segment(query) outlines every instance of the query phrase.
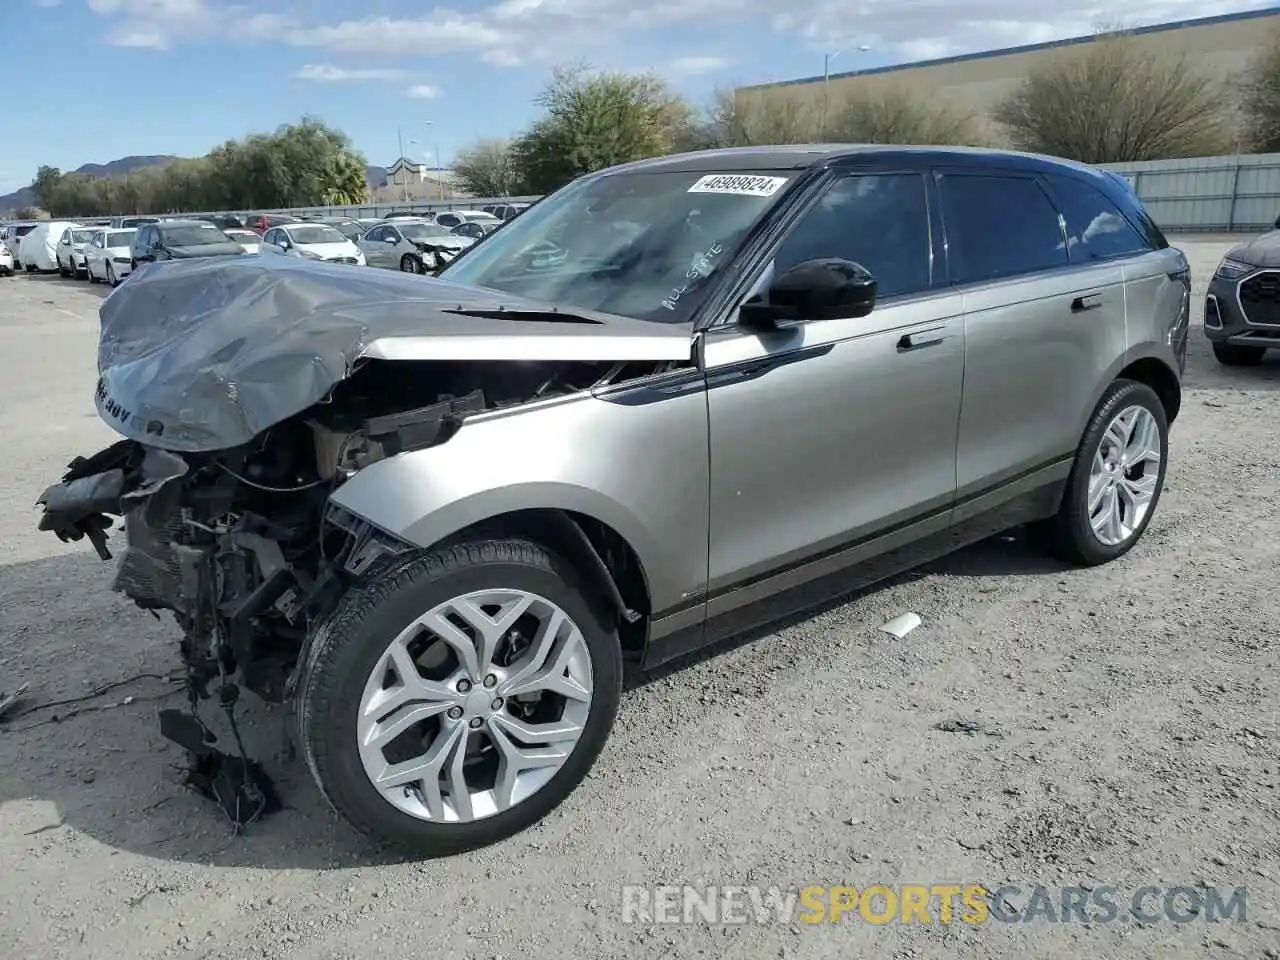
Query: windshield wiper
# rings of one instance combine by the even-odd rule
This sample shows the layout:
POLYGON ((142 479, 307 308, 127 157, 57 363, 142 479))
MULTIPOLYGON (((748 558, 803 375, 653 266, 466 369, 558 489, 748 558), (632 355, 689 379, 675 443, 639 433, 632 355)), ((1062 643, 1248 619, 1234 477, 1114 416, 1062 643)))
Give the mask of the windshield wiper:
POLYGON ((572 323, 597 325, 604 324, 602 320, 573 313, 568 313, 551 308, 512 308, 508 307, 488 308, 474 308, 458 307, 444 310, 443 312, 472 317, 503 320, 572 323))

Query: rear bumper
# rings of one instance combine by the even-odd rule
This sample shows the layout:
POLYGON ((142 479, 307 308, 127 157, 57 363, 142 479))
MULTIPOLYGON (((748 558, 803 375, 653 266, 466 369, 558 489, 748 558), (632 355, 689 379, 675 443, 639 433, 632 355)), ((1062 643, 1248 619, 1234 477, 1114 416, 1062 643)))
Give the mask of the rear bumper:
POLYGON ((1216 277, 1211 280, 1204 301, 1204 334, 1211 342, 1223 342, 1235 345, 1271 348, 1280 348, 1280 270, 1259 270, 1239 280, 1226 280, 1216 277))

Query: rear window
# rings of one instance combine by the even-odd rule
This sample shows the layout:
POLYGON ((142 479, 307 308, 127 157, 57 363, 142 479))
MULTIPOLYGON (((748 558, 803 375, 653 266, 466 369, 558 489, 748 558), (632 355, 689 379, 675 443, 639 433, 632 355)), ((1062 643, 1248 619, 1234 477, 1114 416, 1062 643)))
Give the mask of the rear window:
POLYGON ((91 242, 96 231, 87 229, 85 230, 76 230, 72 231, 72 242, 82 244, 91 242))
POLYGON ((36 225, 23 225, 15 228, 15 237, 21 237, 25 236, 34 230, 36 225))
POLYGON ((131 230, 125 230, 123 231, 114 231, 108 234, 106 238, 106 247, 111 248, 121 248, 130 246, 137 231, 131 230))
POLYGON ((952 281, 962 283, 1010 277, 1066 266, 1068 257, 1057 210, 1036 180, 1028 177, 960 174, 943 176, 940 189, 949 252, 952 281))

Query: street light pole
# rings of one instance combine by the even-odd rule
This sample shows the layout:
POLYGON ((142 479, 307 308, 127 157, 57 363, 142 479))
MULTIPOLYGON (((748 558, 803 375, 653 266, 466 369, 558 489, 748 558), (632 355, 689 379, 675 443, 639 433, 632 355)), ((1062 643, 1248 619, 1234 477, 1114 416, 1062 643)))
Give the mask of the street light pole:
MULTIPOLYGON (((839 56, 842 50, 824 53, 823 89, 820 128, 820 139, 825 140, 829 107, 829 95, 830 65, 832 60, 839 56)), ((870 50, 869 45, 860 45, 855 48, 859 52, 866 52, 870 50)))
POLYGON ((397 129, 399 154, 395 165, 400 168, 400 172, 402 183, 402 202, 407 202, 408 198, 407 181, 407 177, 404 165, 404 143, 402 130, 399 126, 397 129))
MULTIPOLYGON (((440 160, 439 139, 433 136, 433 145, 435 157, 435 166, 437 177, 439 199, 443 202, 445 192, 440 160)), ((434 121, 427 120, 423 122, 426 127, 434 127, 434 121)))

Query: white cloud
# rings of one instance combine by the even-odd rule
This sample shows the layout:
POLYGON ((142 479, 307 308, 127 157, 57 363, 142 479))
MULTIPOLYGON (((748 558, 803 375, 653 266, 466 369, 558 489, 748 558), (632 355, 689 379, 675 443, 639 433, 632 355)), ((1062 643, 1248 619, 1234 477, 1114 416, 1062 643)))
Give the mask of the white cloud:
POLYGON ((733 61, 726 57, 709 55, 678 57, 662 66, 662 74, 680 77, 694 76, 718 72, 731 65, 733 61))
POLYGON ((426 84, 415 84, 406 89, 405 94, 408 97, 414 99, 431 99, 439 96, 439 91, 437 87, 426 84))
MULTIPOLYGON (((392 16, 374 13, 328 22, 316 12, 329 4, 291 4, 298 17, 281 14, 279 0, 86 0, 89 8, 109 19, 108 43, 161 49, 183 41, 277 43, 353 60, 352 73, 369 64, 368 58, 416 58, 458 53, 500 67, 530 62, 542 65, 578 58, 609 60, 611 46, 628 52, 670 48, 675 41, 715 42, 720 30, 741 38, 744 24, 756 24, 761 36, 737 57, 739 64, 752 64, 751 47, 766 51, 770 44, 803 43, 813 52, 813 74, 821 72, 823 51, 845 49, 832 69, 854 70, 867 65, 943 56, 1087 34, 1101 20, 1114 19, 1118 10, 1126 24, 1133 26, 1260 8, 1265 0, 1126 0, 1085 0, 1068 6, 1046 0, 887 0, 793 0, 781 14, 776 0, 651 0, 643 5, 624 0, 485 0, 467 12, 443 7, 392 16), (852 50, 862 44, 872 48, 868 54, 852 50)), ((670 76, 691 76, 721 70, 725 64, 710 55, 683 55, 658 66, 670 76)), ((390 0, 367 0, 362 9, 391 7, 390 0)))
POLYGON ((405 74, 403 70, 390 68, 351 69, 325 64, 307 64, 300 68, 294 75, 296 79, 318 83, 349 83, 385 81, 401 80, 405 74))

